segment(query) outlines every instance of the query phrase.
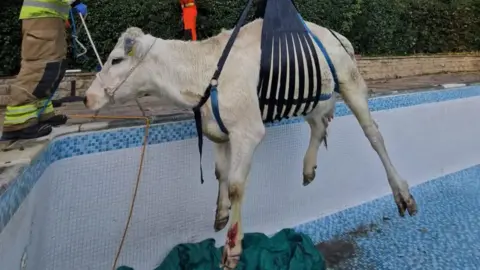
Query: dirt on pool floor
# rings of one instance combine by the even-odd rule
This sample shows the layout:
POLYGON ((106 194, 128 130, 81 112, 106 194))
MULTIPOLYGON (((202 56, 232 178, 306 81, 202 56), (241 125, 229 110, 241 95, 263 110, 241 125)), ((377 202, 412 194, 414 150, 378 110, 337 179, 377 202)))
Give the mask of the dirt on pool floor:
POLYGON ((322 242, 316 245, 317 250, 323 255, 327 265, 327 268, 332 269, 330 268, 339 269, 335 267, 337 267, 344 262, 350 259, 355 257, 357 247, 355 242, 350 240, 342 239, 333 239, 333 240, 322 242))
MULTIPOLYGON (((367 237, 371 233, 380 233, 381 229, 379 224, 371 223, 372 224, 361 225, 356 228, 341 235, 334 237, 330 240, 318 243, 316 246, 317 250, 321 253, 325 260, 327 265, 327 269, 344 270, 350 270, 354 269, 353 263, 355 258, 361 255, 361 251, 356 242, 356 239, 367 237)), ((383 223, 389 222, 390 218, 384 216, 383 223)), ((371 268, 364 270, 375 269, 373 265, 371 268)))

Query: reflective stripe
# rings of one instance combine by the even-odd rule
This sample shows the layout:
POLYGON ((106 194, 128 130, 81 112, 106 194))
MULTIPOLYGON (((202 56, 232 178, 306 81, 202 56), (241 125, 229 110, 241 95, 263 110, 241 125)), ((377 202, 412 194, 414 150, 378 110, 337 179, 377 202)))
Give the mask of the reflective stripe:
MULTIPOLYGON (((12 116, 16 115, 20 115, 32 112, 36 112, 38 109, 42 108, 47 100, 48 99, 43 99, 36 102, 24 105, 16 106, 7 106, 6 111, 6 115, 12 116)), ((50 101, 47 107, 47 108, 51 107, 53 110, 53 106, 51 102, 50 101)))
POLYGON ((68 14, 70 7, 69 5, 63 2, 47 2, 39 1, 25 0, 23 4, 24 7, 32 7, 45 8, 50 9, 62 14, 68 14))
POLYGON ((68 13, 64 14, 62 14, 54 10, 43 8, 24 6, 21 10, 20 14, 19 19, 26 19, 47 18, 59 18, 63 20, 67 20, 68 18, 68 13))
POLYGON ((36 105, 37 104, 27 104, 29 105, 17 106, 7 106, 6 113, 6 115, 19 115, 27 113, 34 111, 37 111, 38 109, 36 105))
POLYGON ((69 12, 70 8, 70 3, 66 0, 25 0, 21 10, 19 18, 22 19, 49 18, 60 18, 66 20, 68 19, 69 12))
POLYGON ((4 122, 4 126, 11 125, 25 124, 28 120, 37 118, 37 112, 35 111, 30 113, 21 115, 22 116, 10 116, 6 115, 5 118, 4 122))
MULTIPOLYGON (((30 111, 23 111, 25 112, 18 114, 19 110, 15 110, 15 113, 12 113, 12 109, 7 107, 7 110, 5 116, 4 122, 4 126, 13 125, 23 124, 27 122, 32 119, 34 119, 38 117, 39 108, 38 108, 33 105, 25 105, 17 107, 22 107, 22 109, 30 108, 30 111)), ((47 106, 43 112, 42 111, 42 115, 45 114, 54 113, 54 110, 53 105, 50 101, 47 106)), ((45 101, 44 99, 42 105, 46 102, 45 101)))

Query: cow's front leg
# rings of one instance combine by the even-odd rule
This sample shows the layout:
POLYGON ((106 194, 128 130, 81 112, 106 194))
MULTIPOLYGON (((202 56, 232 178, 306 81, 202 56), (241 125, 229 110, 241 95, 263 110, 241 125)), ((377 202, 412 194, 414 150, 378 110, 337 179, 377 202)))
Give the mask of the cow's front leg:
POLYGON ((234 131, 230 134, 231 160, 229 171, 229 183, 228 190, 231 203, 231 222, 226 239, 226 243, 223 250, 222 263, 221 267, 225 269, 235 269, 240 259, 242 252, 243 229, 242 224, 241 211, 247 179, 250 171, 253 155, 256 148, 262 139, 265 133, 265 129, 261 121, 256 132, 246 129, 238 133, 234 133, 234 131))
POLYGON ((230 201, 228 191, 228 177, 230 162, 230 147, 229 142, 225 142, 227 143, 214 144, 215 156, 215 174, 219 184, 216 213, 215 218, 214 228, 216 232, 220 231, 227 225, 229 218, 230 201))

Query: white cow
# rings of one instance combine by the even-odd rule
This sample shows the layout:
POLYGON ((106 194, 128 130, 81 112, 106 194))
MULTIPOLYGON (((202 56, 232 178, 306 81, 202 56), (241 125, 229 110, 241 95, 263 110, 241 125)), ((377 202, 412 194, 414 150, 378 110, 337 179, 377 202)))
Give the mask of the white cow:
MULTIPOLYGON (((241 241, 243 237, 241 217, 241 208, 247 178, 249 174, 253 155, 265 134, 265 128, 259 108, 259 100, 256 89, 259 77, 261 33, 263 23, 262 19, 257 19, 242 27, 226 62, 218 83, 218 102, 222 120, 230 134, 223 133, 212 114, 212 106, 208 101, 201 109, 203 120, 202 130, 209 139, 215 143, 215 157, 216 173, 219 183, 216 215, 214 229, 218 231, 224 228, 228 222, 231 209, 231 223, 229 231, 229 243, 224 247, 224 269, 236 267, 242 251, 241 241)), ((218 60, 232 32, 224 30, 218 35, 202 41, 164 40, 142 32, 139 28, 131 27, 122 34, 101 71, 86 92, 85 105, 92 110, 97 110, 112 102, 123 102, 134 98, 141 93, 148 93, 166 99, 181 108, 191 109, 197 105, 216 68, 218 60)), ((370 113, 367 103, 367 86, 356 65, 353 48, 350 42, 340 34, 336 33, 338 39, 327 29, 312 23, 305 22, 309 29, 322 41, 336 68, 339 82, 339 92, 357 119, 370 143, 382 162, 400 215, 404 216, 406 210, 413 216, 417 211, 416 202, 410 193, 408 184, 399 174, 390 160, 381 134, 370 113)), ((325 138, 329 120, 333 117, 335 100, 334 96, 328 100, 320 102, 305 118, 311 129, 310 142, 304 158, 303 176, 305 185, 314 179, 319 147, 325 138)), ((333 89, 334 85, 331 73, 325 61, 321 61, 322 78, 320 82, 323 89, 333 89)))

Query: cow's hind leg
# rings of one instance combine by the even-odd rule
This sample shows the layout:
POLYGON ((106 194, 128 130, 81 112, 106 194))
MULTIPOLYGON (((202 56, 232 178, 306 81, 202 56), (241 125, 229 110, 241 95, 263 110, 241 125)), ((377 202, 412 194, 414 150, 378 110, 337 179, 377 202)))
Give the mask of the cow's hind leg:
POLYGON ((305 154, 303 163, 303 185, 305 186, 311 183, 314 179, 316 174, 318 150, 323 141, 325 143, 325 147, 327 147, 327 131, 328 125, 334 115, 335 103, 335 96, 331 96, 333 97, 328 100, 319 102, 314 110, 308 115, 305 118, 308 123, 310 127, 311 132, 309 145, 305 154))
POLYGON ((342 84, 341 89, 341 93, 343 98, 357 119, 369 141, 381 160, 386 171, 389 184, 392 190, 395 201, 400 215, 404 216, 406 209, 411 216, 416 215, 417 209, 416 202, 410 193, 408 184, 397 172, 390 159, 385 146, 383 137, 380 132, 377 125, 374 121, 369 110, 367 100, 367 86, 358 73, 357 79, 348 84, 342 84))
POLYGON ((229 142, 218 144, 214 144, 215 154, 215 174, 217 179, 219 183, 219 187, 217 201, 217 206, 215 218, 214 228, 216 232, 222 230, 227 224, 229 219, 229 215, 230 203, 228 192, 228 177, 230 162, 230 147, 229 142))
POLYGON ((260 120, 258 123, 249 123, 245 126, 240 131, 232 130, 229 135, 230 141, 231 159, 228 178, 229 182, 229 194, 231 205, 230 225, 226 239, 226 243, 223 250, 222 265, 224 269, 235 269, 239 261, 242 251, 242 246, 243 234, 241 213, 242 203, 244 196, 245 188, 251 165, 254 152, 264 136, 265 130, 263 124, 260 120))

